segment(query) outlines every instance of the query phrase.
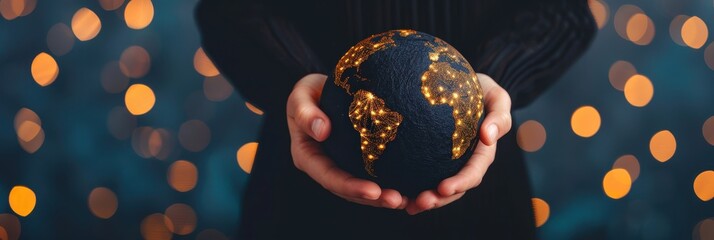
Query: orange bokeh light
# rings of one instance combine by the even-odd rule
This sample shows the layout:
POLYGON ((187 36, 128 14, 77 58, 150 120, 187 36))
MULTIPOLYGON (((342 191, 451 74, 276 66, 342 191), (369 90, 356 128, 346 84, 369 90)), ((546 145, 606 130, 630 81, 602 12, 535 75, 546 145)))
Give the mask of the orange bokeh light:
POLYGON ((536 227, 540 227, 546 223, 549 217, 550 213, 550 208, 548 203, 542 199, 538 198, 532 198, 533 210, 534 208, 535 221, 536 227))
POLYGON ((219 72, 211 60, 207 56, 202 48, 198 48, 198 49, 195 53, 193 61, 194 67, 197 72, 206 77, 213 77, 219 75, 219 72))
POLYGON ((693 187, 695 194, 700 200, 704 201, 708 201, 714 198, 714 171, 708 170, 699 174, 695 179, 693 183, 693 187))
POLYGON ((594 136, 598 131, 601 125, 601 120, 599 112, 594 107, 590 106, 582 106, 574 111, 571 118, 571 126, 574 133, 579 136, 586 138, 594 136))
POLYGON ((249 174, 250 174, 254 163, 255 156, 257 152, 258 146, 259 144, 256 142, 249 142, 240 147, 237 153, 237 160, 239 165, 242 170, 249 174))
POLYGON ((56 79, 59 73, 59 68, 57 63, 54 58, 45 52, 42 52, 36 56, 32 62, 31 67, 31 73, 33 78, 37 84, 44 87, 49 85, 53 83, 56 79))
POLYGON ((125 7, 124 16, 126 23, 129 28, 137 30, 145 28, 152 22, 154 15, 154 8, 153 4, 151 0, 130 0, 125 7))
POLYGON ((604 176, 602 184, 605 194, 609 197, 613 199, 619 199, 627 195, 631 188, 632 181, 630 175, 625 169, 617 168, 611 170, 604 176))
POLYGON ((77 38, 81 41, 87 41, 92 39, 96 37, 99 33, 102 27, 101 22, 98 16, 91 10, 87 8, 80 8, 73 16, 71 22, 71 26, 72 30, 77 38))
POLYGON ((28 216, 34 209, 37 201, 34 191, 29 188, 25 186, 16 186, 11 189, 8 199, 8 202, 12 210, 18 215, 24 217, 28 216))
POLYGON ((191 233, 195 230, 197 221, 195 212, 190 206, 185 204, 178 203, 170 206, 166 209, 165 214, 167 221, 165 221, 165 225, 167 226, 170 231, 178 235, 187 235, 191 233))
POLYGON ((665 162, 672 158, 675 153, 677 147, 677 143, 675 137, 669 130, 663 130, 658 132, 651 138, 649 146, 651 154, 654 158, 660 162, 665 162))
POLYGON ((700 17, 694 16, 686 20, 682 26, 681 33, 682 38, 684 43, 688 46, 692 48, 697 49, 701 48, 706 42, 708 37, 708 29, 706 24, 700 17))
POLYGON ((99 218, 104 219, 109 219, 114 215, 117 210, 118 206, 118 202, 117 197, 115 193, 109 189, 104 187, 98 187, 93 189, 90 193, 88 197, 88 206, 93 215, 99 218))
POLYGON ((545 128, 540 122, 533 120, 528 120, 520 125, 517 131, 517 143, 520 148, 527 152, 533 152, 537 151, 542 148, 545 143, 547 137, 545 128))
POLYGON ((167 175, 167 179, 170 186, 177 191, 182 192, 187 192, 191 190, 196 186, 198 177, 198 172, 196 166, 192 163, 185 160, 179 160, 170 165, 167 175))
POLYGON ((652 83, 650 79, 643 75, 639 74, 635 74, 626 81, 624 89, 624 94, 626 99, 632 106, 639 107, 643 107, 647 105, 651 100, 653 96, 654 92, 654 88, 652 83))
POLYGON ((153 107, 155 103, 156 99, 153 90, 147 86, 143 84, 134 84, 129 87, 126 92, 125 97, 125 104, 129 112, 134 115, 141 115, 145 114, 150 111, 153 107))

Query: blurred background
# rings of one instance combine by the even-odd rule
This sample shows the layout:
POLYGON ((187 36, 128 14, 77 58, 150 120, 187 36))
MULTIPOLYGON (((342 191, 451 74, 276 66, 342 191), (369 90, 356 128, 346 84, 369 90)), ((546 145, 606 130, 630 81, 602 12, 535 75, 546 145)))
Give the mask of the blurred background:
MULTIPOLYGON (((257 148, 267 152, 271 149, 256 142, 262 111, 245 102, 215 68, 202 50, 192 11, 198 0, 165 1, 135 0, 49 1, 27 0, 0 0, 0 203, 0 239, 44 239, 63 238, 86 239, 233 239, 239 221, 241 197, 257 148)), ((533 202, 539 236, 544 239, 714 239, 714 135, 714 45, 707 29, 714 24, 714 3, 710 0, 590 0, 590 7, 600 30, 590 49, 570 71, 533 104, 514 113, 519 146, 525 153, 534 191, 533 202)))

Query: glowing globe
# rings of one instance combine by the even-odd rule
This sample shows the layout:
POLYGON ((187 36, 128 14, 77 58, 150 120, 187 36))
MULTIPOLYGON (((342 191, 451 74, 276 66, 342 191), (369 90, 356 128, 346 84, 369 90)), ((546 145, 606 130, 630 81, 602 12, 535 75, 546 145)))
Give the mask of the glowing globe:
POLYGON ((374 35, 361 41, 349 49, 336 65, 334 73, 325 85, 321 99, 321 106, 332 122, 331 136, 323 143, 324 152, 334 160, 339 167, 356 176, 376 182, 383 188, 395 189, 412 198, 422 191, 436 188, 442 180, 456 174, 470 157, 478 140, 479 121, 483 112, 483 94, 476 74, 464 57, 454 48, 442 40, 427 34, 411 30, 395 30, 374 35))

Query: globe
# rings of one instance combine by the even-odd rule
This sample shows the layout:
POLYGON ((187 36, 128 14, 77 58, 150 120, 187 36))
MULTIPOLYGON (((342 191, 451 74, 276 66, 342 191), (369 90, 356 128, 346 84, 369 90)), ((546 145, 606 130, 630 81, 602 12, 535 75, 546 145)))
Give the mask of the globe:
POLYGON ((456 174, 471 156, 478 140, 477 134, 483 110, 483 95, 476 73, 465 58, 454 48, 444 41, 428 34, 412 30, 393 30, 368 37, 350 48, 340 59, 324 87, 320 102, 321 107, 332 122, 332 133, 322 144, 324 152, 336 162, 337 166, 357 177, 374 181, 383 188, 394 189, 407 196, 414 197, 424 190, 433 189, 444 179, 456 174))

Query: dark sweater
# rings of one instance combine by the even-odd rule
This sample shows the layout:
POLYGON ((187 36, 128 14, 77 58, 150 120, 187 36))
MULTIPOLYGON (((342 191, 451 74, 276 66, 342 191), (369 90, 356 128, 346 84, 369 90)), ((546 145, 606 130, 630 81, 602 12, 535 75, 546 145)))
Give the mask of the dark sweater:
POLYGON ((411 216, 401 211, 362 206, 343 200, 324 189, 305 174, 294 167, 290 154, 290 144, 285 112, 287 98, 295 82, 309 73, 330 74, 339 58, 356 42, 371 35, 393 29, 412 29, 428 33, 443 39, 460 51, 477 71, 489 75, 508 91, 512 98, 514 108, 526 106, 563 74, 585 50, 594 36, 596 27, 585 0, 555 0, 543 1, 521 0, 417 0, 281 1, 203 0, 197 7, 196 13, 204 49, 225 77, 230 79, 244 98, 265 111, 258 151, 242 205, 242 216, 238 236, 243 239, 376 239, 390 238, 403 239, 530 239, 535 237, 531 192, 522 153, 517 147, 514 130, 499 141, 496 159, 487 172, 481 185, 469 191, 459 200, 441 208, 411 216))

